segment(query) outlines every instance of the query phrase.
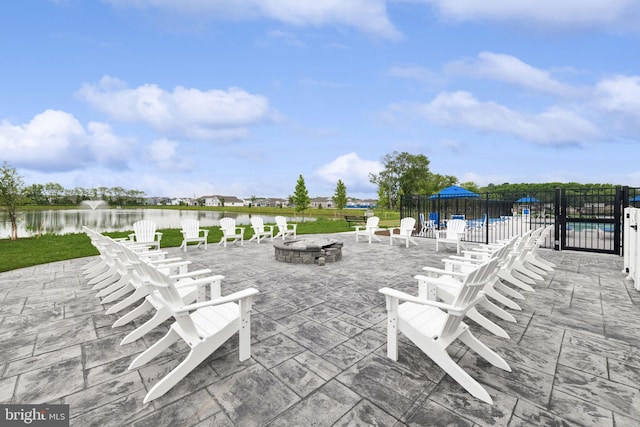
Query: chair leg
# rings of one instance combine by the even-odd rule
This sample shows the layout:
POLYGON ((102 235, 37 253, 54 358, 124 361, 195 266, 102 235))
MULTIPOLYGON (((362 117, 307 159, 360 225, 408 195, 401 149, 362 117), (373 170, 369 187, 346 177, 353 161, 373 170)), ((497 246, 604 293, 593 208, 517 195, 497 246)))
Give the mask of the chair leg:
POLYGON ((511 368, 503 358, 480 341, 467 329, 457 338, 461 341, 491 364, 506 371, 511 372, 511 368))
POLYGON ((142 315, 155 307, 146 299, 143 303, 134 309, 118 319, 113 325, 112 327, 118 327, 128 323, 134 319, 142 315))
POLYGON ((493 400, 487 391, 482 386, 454 361, 451 358, 445 350, 438 347, 426 346, 419 346, 423 351, 429 357, 470 394, 486 403, 493 404, 493 400))
POLYGON ((487 318, 477 311, 474 307, 469 310, 466 314, 467 317, 493 334, 502 338, 510 339, 508 333, 502 328, 498 325, 487 318))
POLYGON ((493 289, 484 289, 486 295, 511 309, 521 311, 522 309, 518 304, 501 294, 493 289))
POLYGON ((525 291, 535 292, 535 289, 528 284, 518 279, 508 272, 501 269, 497 274, 500 279, 505 281, 525 291))
POLYGON ((479 304, 492 313, 503 320, 508 321, 513 323, 517 323, 517 320, 508 312, 502 308, 496 305, 488 299, 484 298, 479 304))
POLYGON ((130 279, 129 275, 122 275, 119 280, 112 284, 100 290, 96 295, 96 297, 101 298, 111 294, 121 288, 129 284, 130 279))
POLYGON ((525 297, 521 294, 515 290, 501 283, 497 278, 493 285, 496 290, 498 290, 507 296, 518 300, 525 300, 525 297))
POLYGON ((125 285, 116 291, 108 295, 104 298, 101 300, 101 304, 106 304, 114 301, 129 293, 135 289, 132 285, 125 285))
POLYGON ((161 308, 155 313, 153 317, 140 326, 130 333, 121 341, 120 345, 124 345, 137 340, 158 326, 162 324, 165 320, 169 319, 172 315, 167 309, 161 308))
POLYGON ((159 397, 166 393, 198 366, 212 353, 206 351, 205 347, 209 347, 207 346, 199 345, 192 349, 186 358, 175 368, 168 374, 154 385, 145 397, 142 403, 146 403, 159 397))
POLYGON ((180 339, 180 335, 171 328, 164 337, 159 340, 153 345, 146 350, 133 360, 128 369, 132 370, 144 365, 153 359, 169 347, 180 339))
POLYGON ((107 310, 106 314, 111 314, 116 313, 140 300, 148 295, 147 291, 144 287, 140 287, 135 289, 133 293, 107 310))

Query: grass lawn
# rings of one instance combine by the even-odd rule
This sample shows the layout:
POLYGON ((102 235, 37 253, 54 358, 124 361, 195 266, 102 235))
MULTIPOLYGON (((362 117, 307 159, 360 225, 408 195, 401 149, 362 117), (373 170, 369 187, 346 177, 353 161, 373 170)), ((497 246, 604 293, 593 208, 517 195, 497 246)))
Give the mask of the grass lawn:
MULTIPOLYGON (((15 241, 8 239, 0 239, 0 272, 63 260, 98 255, 97 250, 92 246, 88 237, 83 233, 78 234, 58 235, 44 235, 37 237, 21 238, 15 241)), ((353 231, 353 227, 348 225, 341 216, 337 218, 330 210, 324 209, 332 215, 323 216, 312 214, 318 220, 306 222, 298 222, 297 234, 320 234, 353 231)), ((182 241, 182 235, 179 229, 161 229, 162 234, 161 247, 179 247, 182 241)), ((380 227, 398 226, 399 222, 399 216, 397 212, 390 212, 385 220, 381 215, 380 227), (391 218, 394 213, 396 218, 391 218)), ((209 243, 218 243, 223 235, 219 227, 202 227, 210 230, 208 238, 209 243)), ((111 237, 126 237, 131 231, 103 233, 111 237)), ((245 227, 245 241, 251 238, 253 231, 249 225, 245 227)), ((280 209, 273 210, 278 214, 293 215, 280 209)), ((252 208, 251 213, 256 213, 255 208, 252 208)))

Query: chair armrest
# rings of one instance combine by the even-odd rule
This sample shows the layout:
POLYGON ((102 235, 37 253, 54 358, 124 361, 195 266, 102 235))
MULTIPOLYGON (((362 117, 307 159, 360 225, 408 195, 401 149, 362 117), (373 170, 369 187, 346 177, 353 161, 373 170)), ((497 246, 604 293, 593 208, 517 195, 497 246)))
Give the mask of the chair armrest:
POLYGON ((180 258, 167 258, 169 259, 164 259, 153 261, 148 261, 146 262, 156 268, 167 268, 178 267, 191 264, 191 261, 187 260, 183 260, 180 258))
POLYGON ((158 241, 160 241, 162 237, 163 233, 161 232, 156 232, 155 234, 158 239, 158 241))
MULTIPOLYGON (((464 273, 452 271, 430 267, 423 267, 423 271, 424 270, 430 273, 438 274, 442 276, 448 275, 449 276, 454 276, 462 278, 465 278, 468 274, 469 273, 464 273)), ((430 277, 431 280, 434 277, 430 277)), ((418 277, 417 275, 416 278, 418 277)))
POLYGON ((210 284, 214 282, 219 282, 223 280, 225 276, 221 275, 216 275, 212 276, 209 276, 201 278, 182 281, 180 280, 173 285, 177 288, 186 287, 198 286, 210 284))
POLYGON ((210 269, 199 269, 201 270, 197 270, 185 273, 172 275, 169 276, 171 279, 178 280, 185 278, 192 278, 199 275, 205 274, 209 274, 213 271, 210 269))
POLYGON ((230 295, 203 302, 196 303, 184 306, 177 309, 175 313, 184 313, 206 307, 219 305, 244 299, 251 297, 259 293, 257 289, 253 288, 248 288, 241 291, 236 292, 230 295))
POLYGON ((135 233, 132 233, 128 235, 130 241, 135 241, 135 233))
POLYGON ((451 314, 458 315, 463 315, 464 313, 460 308, 454 307, 449 304, 444 303, 437 301, 429 300, 425 298, 419 298, 400 291, 385 287, 380 289, 378 291, 388 297, 394 298, 403 301, 411 302, 413 303, 435 307, 446 311, 451 314))

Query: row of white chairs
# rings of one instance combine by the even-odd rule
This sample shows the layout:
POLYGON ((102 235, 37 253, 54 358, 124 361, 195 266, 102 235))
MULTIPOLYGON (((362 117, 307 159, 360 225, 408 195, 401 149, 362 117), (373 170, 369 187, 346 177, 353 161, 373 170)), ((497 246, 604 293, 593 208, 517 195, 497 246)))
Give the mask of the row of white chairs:
POLYGON ((144 399, 145 403, 162 396, 237 332, 239 336, 239 357, 242 362, 251 356, 250 312, 253 298, 259 292, 252 287, 223 297, 221 290, 222 275, 211 275, 211 270, 205 269, 188 272, 187 267, 191 262, 175 258, 167 258, 166 253, 158 250, 149 250, 148 246, 125 240, 114 240, 90 229, 84 228, 100 255, 96 260, 83 267, 83 273, 103 303, 116 302, 105 313, 115 314, 137 303, 136 307, 116 320, 113 327, 122 326, 151 311, 154 315, 122 339, 121 346, 135 341, 173 317, 174 321, 165 336, 139 355, 131 363, 128 369, 136 369, 151 361, 178 340, 184 341, 190 348, 189 353, 181 363, 151 388, 144 399))
POLYGON ((387 319, 387 356, 396 362, 398 358, 398 333, 401 332, 473 396, 492 405, 493 400, 487 391, 449 356, 446 349, 457 338, 494 366, 511 372, 507 362, 498 354, 485 345, 473 335, 463 318, 467 317, 496 336, 509 339, 508 332, 478 311, 475 306, 480 306, 505 321, 516 322, 515 318, 506 310, 492 300, 510 309, 521 310, 520 306, 512 299, 525 299, 520 291, 534 291, 533 285, 556 267, 553 264, 539 257, 536 252, 551 229, 547 227, 530 231, 521 237, 515 237, 495 244, 481 245, 462 252, 462 256, 452 256, 443 260, 444 268, 423 267, 426 274, 414 276, 418 283, 418 295, 414 296, 388 287, 379 290, 386 297, 387 319))

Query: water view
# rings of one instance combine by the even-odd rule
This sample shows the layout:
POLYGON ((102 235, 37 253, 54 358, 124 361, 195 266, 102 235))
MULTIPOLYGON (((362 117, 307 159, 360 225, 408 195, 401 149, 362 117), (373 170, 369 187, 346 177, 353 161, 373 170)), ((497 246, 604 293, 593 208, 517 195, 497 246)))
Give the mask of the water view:
MULTIPOLYGON (((230 217, 235 218, 238 225, 250 225, 251 214, 213 211, 206 211, 158 209, 70 209, 66 210, 21 211, 18 227, 18 237, 27 237, 40 234, 53 234, 62 235, 82 232, 82 226, 86 226, 101 232, 131 230, 134 222, 144 219, 153 220, 158 224, 158 228, 180 228, 181 220, 186 219, 198 219, 201 226, 219 226, 219 220, 223 217, 230 217)), ((6 212, 0 211, 0 238, 9 238, 11 228, 6 212)), ((261 215, 265 223, 275 223, 275 216, 261 215)), ((295 218, 287 218, 288 221, 295 221, 295 218)))

